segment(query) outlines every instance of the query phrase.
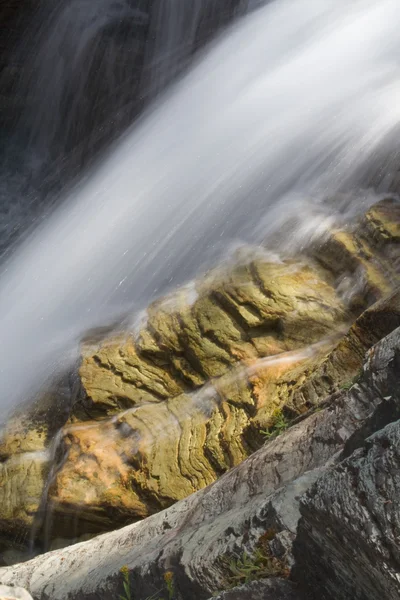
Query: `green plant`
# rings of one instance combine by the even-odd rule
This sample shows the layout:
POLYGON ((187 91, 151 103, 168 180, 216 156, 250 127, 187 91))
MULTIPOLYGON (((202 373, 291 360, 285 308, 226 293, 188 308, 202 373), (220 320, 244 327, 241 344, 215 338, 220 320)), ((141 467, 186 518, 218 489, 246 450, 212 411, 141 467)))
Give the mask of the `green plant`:
POLYGON ((230 587, 235 587, 242 584, 247 583, 255 579, 262 578, 263 564, 262 566, 263 558, 260 550, 257 550, 252 557, 247 552, 243 552, 241 556, 236 558, 231 558, 228 563, 228 582, 230 587))
POLYGON ((363 370, 361 367, 354 377, 347 381, 339 385, 339 389, 344 391, 348 390, 359 381, 361 376, 363 372, 363 370))
POLYGON ((276 530, 270 529, 260 537, 252 554, 248 554, 245 550, 240 556, 222 557, 222 562, 223 568, 226 574, 226 588, 232 588, 249 582, 257 579, 261 579, 275 576, 284 577, 288 577, 289 571, 285 559, 278 558, 272 555, 270 548, 269 543, 276 534, 276 530))
POLYGON ((350 389, 353 385, 354 384, 353 380, 351 380, 343 383, 339 386, 340 390, 346 391, 350 389))
POLYGON ((168 593, 168 600, 173 600, 174 596, 174 582, 173 575, 172 571, 167 571, 164 575, 164 581, 165 581, 168 593))
POLYGON ((282 412, 281 410, 277 410, 272 416, 271 420, 271 424, 266 430, 261 430, 261 434, 265 437, 266 441, 274 438, 278 436, 289 427, 290 423, 282 412))
POLYGON ((119 600, 132 600, 131 593, 131 589, 129 573, 129 569, 125 564, 120 570, 121 573, 123 577, 123 582, 124 594, 119 596, 119 600))

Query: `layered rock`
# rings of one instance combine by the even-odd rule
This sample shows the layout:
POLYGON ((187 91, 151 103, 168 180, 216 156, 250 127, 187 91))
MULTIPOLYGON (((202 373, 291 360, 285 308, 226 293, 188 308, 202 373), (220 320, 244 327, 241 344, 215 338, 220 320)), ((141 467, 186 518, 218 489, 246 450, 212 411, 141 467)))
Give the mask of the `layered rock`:
POLYGON ((320 478, 301 502, 301 519, 295 546, 296 567, 295 575, 307 591, 308 597, 326 600, 346 600, 350 597, 368 600, 379 598, 390 600, 400 596, 399 514, 400 510, 400 420, 400 372, 400 329, 385 340, 371 353, 366 368, 370 376, 362 393, 379 393, 381 397, 381 406, 372 419, 348 442, 347 455, 359 446, 350 457, 320 478), (366 433, 372 433, 392 420, 396 420, 364 441, 366 433))
POLYGON ((339 278, 344 295, 350 292, 349 301, 354 310, 362 310, 390 291, 398 282, 400 266, 400 203, 395 199, 385 199, 372 206, 355 226, 335 231, 311 252, 315 259, 339 278))
POLYGON ((366 442, 362 436, 400 416, 399 376, 400 328, 370 351, 359 382, 331 399, 326 408, 316 412, 281 434, 213 484, 146 520, 86 542, 41 556, 28 563, 0 570, 0 582, 26 586, 37 600, 92 599, 107 599, 115 596, 122 582, 121 567, 126 564, 136 598, 144 598, 165 587, 165 573, 172 573, 176 597, 205 599, 218 590, 230 585, 228 559, 239 558, 244 553, 258 561, 254 553, 261 539, 266 539, 271 557, 291 566, 291 543, 296 536, 300 498, 307 490, 311 490, 302 502, 302 518, 295 544, 296 568, 292 571, 298 585, 294 587, 273 579, 267 584, 253 584, 255 589, 271 590, 301 598, 310 598, 308 589, 302 597, 305 581, 311 584, 317 598, 359 598, 365 600, 397 598, 396 561, 396 518, 400 458, 397 451, 398 422, 366 442), (352 563, 359 572, 353 579, 352 563), (351 459, 342 459, 355 449, 351 459), (372 575, 363 581, 368 568, 372 575), (368 588, 373 578, 375 587, 368 588))
POLYGON ((354 303, 342 287, 344 278, 363 272, 365 260, 370 269, 362 292, 372 298, 382 297, 396 280, 396 264, 393 258, 399 240, 400 205, 386 200, 371 209, 360 225, 347 234, 354 240, 364 239, 364 245, 352 243, 353 259, 345 258, 339 289, 335 285, 339 271, 327 266, 324 249, 310 258, 272 262, 267 256, 240 257, 231 269, 213 271, 191 288, 185 288, 149 306, 146 321, 135 334, 114 334, 100 340, 88 339, 83 343, 77 400, 59 401, 49 411, 49 398, 27 418, 18 416, 8 423, 0 449, 8 483, 0 482, 0 496, 3 500, 1 531, 18 531, 25 539, 32 524, 38 537, 43 535, 40 504, 53 516, 45 527, 52 537, 74 538, 85 532, 96 533, 146 517, 210 484, 229 469, 238 465, 265 442, 264 430, 270 436, 279 420, 283 426, 337 393, 359 375, 365 351, 400 323, 399 292, 363 312, 344 336, 345 328, 361 309, 358 301, 354 303), (68 421, 54 440, 54 424, 61 427, 68 417, 68 406, 73 405, 68 421), (35 491, 17 498, 24 480, 27 488, 35 491), (30 462, 37 458, 40 464, 33 468, 30 462), (371 254, 366 256, 367 243, 371 254))
POLYGON ((334 348, 302 385, 294 392, 291 404, 297 412, 302 406, 313 407, 322 397, 348 386, 359 377, 366 351, 400 325, 400 286, 395 291, 385 298, 375 303, 368 309, 364 311, 334 348))
POLYGON ((86 395, 82 403, 76 408, 72 424, 65 427, 62 443, 64 450, 63 463, 50 487, 49 496, 56 528, 70 530, 68 511, 79 512, 80 528, 89 531, 111 528, 113 524, 147 516, 208 485, 228 469, 240 463, 265 441, 258 431, 268 426, 307 373, 320 363, 333 344, 331 340, 303 351, 302 346, 323 339, 349 317, 332 287, 323 280, 317 269, 298 263, 270 263, 260 260, 234 267, 233 271, 223 276, 213 274, 199 283, 197 296, 191 304, 184 292, 149 307, 147 324, 136 336, 107 340, 95 348, 86 344, 80 375, 86 395), (82 421, 89 414, 97 417, 97 421, 82 421))
POLYGON ((109 414, 130 407, 174 397, 184 392, 195 390, 212 378, 219 377, 240 361, 250 364, 256 359, 307 346, 336 330, 348 317, 331 284, 324 281, 324 274, 315 267, 293 262, 275 263, 259 260, 234 267, 229 273, 213 273, 200 282, 192 294, 183 291, 150 306, 146 325, 139 333, 135 341, 130 335, 127 339, 106 340, 97 349, 87 346, 80 371, 81 380, 89 401, 84 407, 97 416, 96 408, 109 414))

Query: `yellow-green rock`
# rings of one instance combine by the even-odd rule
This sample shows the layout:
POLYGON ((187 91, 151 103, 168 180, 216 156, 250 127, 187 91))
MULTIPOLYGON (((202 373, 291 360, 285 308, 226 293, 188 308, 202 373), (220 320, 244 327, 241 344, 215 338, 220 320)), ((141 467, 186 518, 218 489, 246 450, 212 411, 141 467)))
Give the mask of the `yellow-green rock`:
MULTIPOLYGON (((61 431, 55 454, 59 462, 48 488, 48 508, 52 511, 53 535, 67 538, 77 534, 102 531, 142 518, 160 510, 215 481, 223 472, 241 462, 265 441, 260 431, 269 427, 282 409, 294 416, 309 409, 358 374, 365 351, 399 322, 399 293, 388 296, 399 284, 400 260, 400 204, 387 200, 372 207, 356 225, 336 232, 306 255, 274 262, 261 257, 240 259, 229 269, 216 269, 197 281, 192 294, 183 289, 153 303, 147 310, 147 319, 140 332, 110 335, 101 341, 82 342, 82 359, 79 370, 82 394, 61 431)), ((31 525, 46 483, 49 436, 46 421, 53 413, 45 408, 39 424, 34 419, 17 417, 9 422, 0 441, 1 470, 0 493, 0 529, 11 531, 31 525)))

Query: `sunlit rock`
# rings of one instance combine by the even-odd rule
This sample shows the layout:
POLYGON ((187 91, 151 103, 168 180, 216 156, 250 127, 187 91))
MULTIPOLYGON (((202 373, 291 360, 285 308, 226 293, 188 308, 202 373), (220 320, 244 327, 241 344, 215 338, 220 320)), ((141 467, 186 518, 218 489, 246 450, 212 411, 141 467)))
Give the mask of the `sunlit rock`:
POLYGON ((34 523, 36 535, 50 543, 53 537, 76 539, 84 533, 93 534, 140 519, 157 512, 203 488, 240 463, 261 446, 278 421, 282 427, 354 381, 359 376, 366 350, 400 324, 399 291, 387 296, 398 278, 398 263, 393 259, 399 246, 399 203, 384 201, 373 207, 352 229, 337 233, 312 252, 312 257, 272 260, 268 255, 239 252, 232 266, 213 270, 197 282, 151 304, 136 331, 119 332, 96 340, 89 336, 82 344, 82 358, 79 370, 80 391, 66 402, 57 400, 54 411, 48 399, 29 416, 14 417, 5 428, 0 446, 5 480, 0 486, 5 500, 0 512, 2 531, 23 531, 26 540, 34 523), (49 516, 44 531, 37 513, 41 501, 49 516), (358 298, 382 299, 363 312, 358 298), (54 422, 64 426, 54 440, 54 422), (74 405, 68 417, 69 404, 74 405))

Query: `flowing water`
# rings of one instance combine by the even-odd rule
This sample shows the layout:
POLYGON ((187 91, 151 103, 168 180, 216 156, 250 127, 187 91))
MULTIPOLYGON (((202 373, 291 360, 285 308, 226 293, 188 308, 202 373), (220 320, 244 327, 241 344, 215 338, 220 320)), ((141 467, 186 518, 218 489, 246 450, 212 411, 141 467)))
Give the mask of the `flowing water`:
MULTIPOLYGON (((43 0, 39 3, 27 3, 18 10, 11 5, 19 0, 12 0, 9 9, 20 13, 20 22, 9 26, 21 38, 9 55, 0 58, 0 255, 29 226, 58 202, 57 192, 62 189, 138 116, 142 110, 188 66, 199 49, 229 22, 255 8, 262 0, 85 0, 43 0), (3 94, 9 105, 9 111, 3 111, 3 94)), ((7 35, 2 33, 0 39, 7 49, 7 35)), ((0 7, 1 23, 4 15, 0 7)))
MULTIPOLYGON (((166 92, 72 191, 52 215, 42 222, 4 265, 0 274, 0 383, 2 412, 31 397, 50 376, 73 360, 78 340, 88 329, 109 323, 141 309, 155 297, 215 262, 230 244, 263 243, 289 220, 292 224, 290 243, 304 244, 317 231, 365 208, 372 195, 361 190, 374 182, 384 191, 396 180, 395 144, 400 120, 400 39, 397 32, 400 15, 399 0, 276 0, 241 19, 219 39, 178 83, 166 92)), ((280 252, 287 250, 287 238, 283 236, 280 252)))

